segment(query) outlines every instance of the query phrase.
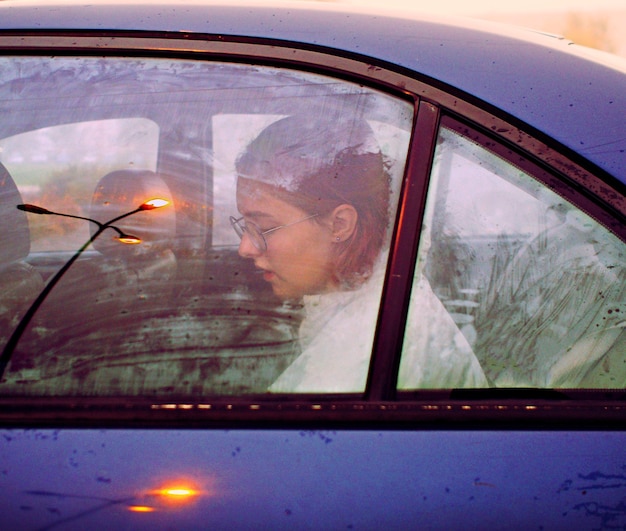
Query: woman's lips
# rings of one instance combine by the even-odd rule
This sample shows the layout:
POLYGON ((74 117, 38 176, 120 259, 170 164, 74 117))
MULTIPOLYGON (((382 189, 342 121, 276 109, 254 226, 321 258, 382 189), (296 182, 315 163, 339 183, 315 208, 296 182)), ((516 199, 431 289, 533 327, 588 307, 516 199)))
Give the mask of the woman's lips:
POLYGON ((270 282, 274 279, 276 275, 271 271, 263 270, 263 279, 268 282, 270 282))
POLYGON ((266 269, 262 267, 255 263, 255 266, 257 270, 257 273, 262 275, 262 277, 265 281, 270 282, 276 278, 277 277, 275 273, 271 270, 266 269))

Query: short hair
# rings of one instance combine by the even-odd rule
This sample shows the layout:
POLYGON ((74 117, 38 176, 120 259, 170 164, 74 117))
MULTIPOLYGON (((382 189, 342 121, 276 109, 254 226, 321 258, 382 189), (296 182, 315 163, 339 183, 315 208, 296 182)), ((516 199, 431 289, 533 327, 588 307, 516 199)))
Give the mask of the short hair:
POLYGON ((238 176, 261 182, 274 187, 279 198, 310 214, 328 214, 341 204, 350 204, 358 214, 357 224, 351 237, 337 246, 335 276, 342 289, 355 289, 371 275, 374 264, 382 249, 389 223, 390 178, 384 158, 370 126, 364 119, 337 121, 303 115, 293 115, 276 121, 263 130, 247 147, 235 162, 238 176))

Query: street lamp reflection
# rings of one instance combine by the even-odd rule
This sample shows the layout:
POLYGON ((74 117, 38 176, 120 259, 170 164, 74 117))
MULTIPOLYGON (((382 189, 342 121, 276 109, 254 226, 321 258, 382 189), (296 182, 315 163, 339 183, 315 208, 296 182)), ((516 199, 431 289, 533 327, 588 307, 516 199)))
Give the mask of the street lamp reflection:
MULTIPOLYGON (((20 204, 15 207, 28 213, 43 215, 50 215, 83 220, 96 224, 101 232, 108 228, 112 229, 118 233, 118 242, 129 244, 141 243, 141 239, 135 236, 127 234, 122 231, 118 227, 111 224, 114 220, 105 223, 101 223, 91 218, 63 213, 55 212, 36 205, 28 204, 20 204)), ((133 213, 142 210, 151 210, 158 207, 153 205, 147 206, 149 202, 141 204, 133 213)), ((91 238, 90 243, 97 238, 98 234, 91 238)), ((154 201, 164 201, 164 206, 169 203, 164 200, 151 200, 154 201)), ((79 254, 85 249, 81 248, 79 254)))
POLYGON ((161 198, 156 198, 147 201, 143 203, 140 207, 142 210, 151 210, 156 208, 160 208, 168 205, 169 201, 166 200, 161 198))
POLYGON ((174 498, 184 498, 195 495, 197 493, 193 489, 183 488, 172 488, 164 489, 158 493, 166 496, 170 496, 174 498))
POLYGON ((17 209, 33 214, 42 215, 49 215, 84 220, 94 224, 98 227, 92 235, 57 272, 50 279, 42 291, 34 301, 15 328, 0 357, 0 379, 1 379, 11 359, 13 353, 23 333, 38 309, 61 278, 86 249, 108 228, 118 233, 117 241, 127 244, 137 244, 141 242, 140 238, 125 233, 114 224, 123 219, 142 211, 148 211, 163 207, 169 204, 168 200, 161 198, 154 198, 144 202, 133 210, 117 216, 106 222, 102 223, 94 219, 70 214, 55 212, 39 206, 30 204, 22 204, 16 205, 17 209))
POLYGON ((117 238, 119 242, 132 245, 141 243, 141 239, 137 237, 129 235, 125 235, 118 238, 117 238))
POLYGON ((148 491, 135 501, 138 502, 127 506, 127 509, 132 512, 145 513, 168 509, 179 509, 187 506, 195 502, 202 496, 208 494, 188 481, 175 482, 153 490, 148 491))
POLYGON ((142 505, 130 505, 129 507, 128 505, 128 510, 132 512, 143 513, 147 513, 154 512, 157 510, 153 507, 142 505))
POLYGON ((169 484, 149 492, 149 495, 153 496, 162 504, 170 506, 179 506, 186 505, 195 501, 203 492, 187 481, 169 484))
POLYGON ((79 505, 75 505, 77 512, 67 515, 65 519, 44 528, 49 529, 58 525, 62 522, 75 522, 84 517, 93 517, 95 513, 115 507, 123 507, 129 512, 146 514, 150 513, 183 510, 189 507, 191 503, 199 501, 201 497, 213 495, 213 489, 206 490, 198 486, 196 481, 185 479, 180 479, 169 481, 159 488, 148 490, 132 495, 120 497, 109 497, 95 496, 88 494, 77 494, 65 493, 43 490, 35 490, 25 491, 25 494, 46 499, 53 498, 63 500, 71 500, 88 503, 88 507, 84 509, 79 505))

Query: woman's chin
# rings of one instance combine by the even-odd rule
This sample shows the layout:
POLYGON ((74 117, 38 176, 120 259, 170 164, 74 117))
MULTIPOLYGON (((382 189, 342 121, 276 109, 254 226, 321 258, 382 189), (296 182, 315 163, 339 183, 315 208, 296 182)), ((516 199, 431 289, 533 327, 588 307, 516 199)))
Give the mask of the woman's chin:
POLYGON ((292 295, 284 290, 278 289, 276 286, 272 285, 273 292, 276 297, 283 301, 287 301, 294 300, 299 298, 292 295))
POLYGON ((286 286, 282 285, 275 281, 270 283, 274 294, 274 295, 281 300, 286 302, 289 301, 298 301, 302 299, 302 294, 299 292, 295 292, 295 290, 291 290, 286 286))

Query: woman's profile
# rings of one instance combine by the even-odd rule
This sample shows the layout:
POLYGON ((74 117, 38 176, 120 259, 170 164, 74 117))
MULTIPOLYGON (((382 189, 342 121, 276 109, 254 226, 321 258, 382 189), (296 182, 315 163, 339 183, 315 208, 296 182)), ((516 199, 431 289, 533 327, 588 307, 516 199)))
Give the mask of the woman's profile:
MULTIPOLYGON (((237 160, 237 207, 241 216, 230 220, 240 239, 239 255, 252 260, 279 299, 303 301, 304 318, 300 328, 301 353, 270 387, 273 392, 363 392, 366 382, 387 257, 387 243, 390 226, 390 179, 384 159, 370 126, 363 120, 339 121, 302 115, 282 118, 268 126, 247 147, 237 160)), ((432 335, 433 330, 446 329, 457 366, 452 375, 441 376, 441 371, 419 370, 419 366, 438 363, 439 353, 430 348, 428 339, 419 338, 420 352, 415 362, 418 368, 401 372, 416 381, 415 387, 452 387, 485 385, 484 376, 472 352, 433 293, 420 287, 419 292, 429 310, 417 328, 420 334, 432 335), (429 375, 437 374, 436 381, 427 381, 429 375)), ((432 343, 440 348, 442 337, 432 343)))

